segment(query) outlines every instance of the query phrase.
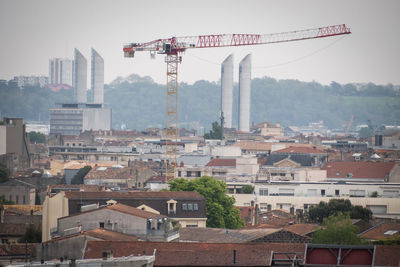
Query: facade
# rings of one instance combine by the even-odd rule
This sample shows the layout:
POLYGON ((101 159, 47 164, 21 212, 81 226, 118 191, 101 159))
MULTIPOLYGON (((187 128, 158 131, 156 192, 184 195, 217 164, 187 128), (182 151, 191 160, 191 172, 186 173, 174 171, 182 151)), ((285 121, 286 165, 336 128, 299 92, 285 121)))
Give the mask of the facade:
POLYGON ((19 87, 30 86, 37 86, 42 87, 46 84, 48 83, 48 77, 44 76, 15 76, 13 80, 12 81, 16 83, 19 87))
POLYGON ((224 119, 224 128, 232 128, 232 108, 233 94, 232 96, 233 88, 233 54, 230 54, 223 62, 221 65, 221 111, 223 115, 224 119))
POLYGON ((86 130, 111 130, 111 109, 100 104, 70 103, 72 104, 61 104, 61 107, 50 109, 50 134, 77 135, 86 130))
POLYGON ((240 62, 239 69, 239 111, 238 130, 240 131, 249 132, 250 128, 250 110, 251 88, 251 54, 249 54, 240 62))
POLYGON ((312 182, 258 182, 254 184, 255 188, 255 195, 251 194, 237 194, 245 183, 227 182, 228 190, 236 200, 236 205, 241 206, 250 206, 252 201, 258 201, 261 210, 282 209, 293 212, 300 210, 308 210, 309 207, 316 205, 321 201, 327 202, 331 199, 337 198, 344 199, 349 199, 353 205, 360 205, 368 208, 372 211, 374 216, 382 218, 400 218, 400 184, 376 183, 354 183, 312 182))
POLYGON ((91 88, 93 95, 93 103, 102 104, 104 103, 104 61, 103 59, 96 50, 92 48, 91 51, 91 88))
POLYGON ((73 86, 74 90, 74 101, 77 103, 86 103, 87 101, 87 61, 85 57, 81 54, 79 50, 75 48, 74 53, 74 82, 73 86))
POLYGON ((31 165, 31 158, 29 148, 29 139, 26 133, 24 124, 23 119, 19 118, 8 118, 4 117, 3 122, 0 126, 0 162, 12 173, 18 170, 23 169, 29 168, 31 165))
POLYGON ((284 132, 284 128, 280 126, 280 123, 272 124, 267 122, 263 122, 255 125, 251 127, 251 130, 254 131, 262 136, 275 137, 281 137, 285 135, 284 132))
POLYGON ((145 183, 148 179, 156 174, 156 173, 139 162, 135 162, 132 166, 124 167, 120 166, 108 167, 96 167, 90 170, 88 174, 85 176, 84 181, 85 185, 93 185, 104 186, 107 188, 145 188, 145 183))
POLYGON ((54 58, 49 60, 49 79, 48 83, 53 84, 63 84, 68 85, 72 87, 73 86, 74 66, 74 61, 69 59, 54 58))
POLYGON ((125 234, 137 236, 143 240, 154 241, 166 241, 168 242, 176 239, 179 237, 179 233, 173 230, 172 224, 167 217, 159 214, 146 211, 118 203, 117 204, 109 205, 105 207, 91 210, 70 216, 61 218, 58 219, 58 234, 62 236, 67 235, 72 231, 90 231, 98 228, 102 228, 125 234))
POLYGON ((25 183, 17 179, 13 179, 9 181, 1 184, 0 185, 0 196, 2 195, 7 200, 12 201, 16 204, 29 205, 34 205, 35 203, 35 195, 36 191, 35 186, 27 183, 25 183))
POLYGON ((155 213, 158 213, 178 222, 183 227, 205 227, 206 223, 205 198, 196 192, 128 192, 113 191, 111 192, 61 192, 51 197, 47 196, 43 204, 42 241, 50 240, 50 232, 57 232, 57 222, 58 218, 64 217, 80 213, 82 206, 91 205, 91 204, 106 205, 109 200, 126 205, 155 213))

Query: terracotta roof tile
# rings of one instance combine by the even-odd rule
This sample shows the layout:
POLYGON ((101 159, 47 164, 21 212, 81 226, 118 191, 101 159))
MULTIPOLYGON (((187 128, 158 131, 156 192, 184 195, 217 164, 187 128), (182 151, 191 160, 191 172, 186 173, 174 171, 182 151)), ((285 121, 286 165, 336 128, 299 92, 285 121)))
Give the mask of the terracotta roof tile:
POLYGON ((90 231, 84 232, 82 234, 96 238, 104 240, 117 241, 137 241, 138 237, 122 233, 109 230, 102 228, 98 228, 90 231))
POLYGON ((66 198, 73 199, 108 199, 106 200, 113 199, 149 199, 153 198, 158 199, 199 199, 203 201, 204 197, 198 193, 193 191, 171 191, 147 192, 129 191, 124 193, 119 191, 114 191, 110 192, 65 192, 66 198))
POLYGON ((60 218, 61 219, 74 216, 81 216, 79 215, 95 212, 106 209, 116 211, 118 212, 127 214, 138 217, 145 218, 145 219, 154 218, 158 219, 167 218, 166 216, 150 212, 133 207, 119 203, 113 205, 109 205, 98 209, 95 209, 79 213, 78 213, 60 218))
POLYGON ((236 159, 223 159, 217 158, 219 159, 213 159, 205 165, 208 167, 236 167, 236 159))
POLYGON ((312 224, 292 224, 294 225, 289 225, 284 227, 285 230, 290 231, 297 234, 302 235, 306 235, 316 231, 319 227, 318 225, 312 224))
POLYGON ((277 153, 294 154, 325 154, 327 153, 323 151, 315 148, 313 147, 303 147, 291 146, 286 148, 274 151, 273 153, 277 153))
POLYGON ((374 266, 399 266, 400 262, 400 255, 399 253, 400 249, 400 245, 386 246, 378 245, 376 246, 375 255, 375 259, 373 267, 374 266))
POLYGON ((271 234, 277 232, 281 230, 280 228, 274 228, 266 229, 268 228, 260 229, 231 229, 229 230, 217 228, 181 228, 180 231, 180 240, 186 242, 195 242, 218 243, 243 243, 250 242, 254 240, 271 234))
POLYGON ((346 178, 349 173, 351 173, 353 178, 369 178, 386 179, 388 174, 391 172, 396 165, 396 163, 392 162, 366 162, 359 161, 355 162, 329 162, 325 163, 321 169, 327 171, 327 178, 346 178))
POLYGON ((375 226, 367 230, 360 234, 361 238, 366 238, 374 240, 383 239, 387 239, 400 236, 400 223, 383 223, 375 226))
POLYGON ((126 242, 88 241, 85 252, 85 258, 102 258, 102 251, 113 251, 113 257, 127 256, 132 254, 137 255, 139 254, 152 255, 156 248, 155 262, 155 266, 256 266, 266 266, 270 261, 270 256, 272 251, 287 252, 296 252, 303 255, 305 248, 305 244, 293 243, 289 244, 279 243, 204 243, 179 242, 126 242))

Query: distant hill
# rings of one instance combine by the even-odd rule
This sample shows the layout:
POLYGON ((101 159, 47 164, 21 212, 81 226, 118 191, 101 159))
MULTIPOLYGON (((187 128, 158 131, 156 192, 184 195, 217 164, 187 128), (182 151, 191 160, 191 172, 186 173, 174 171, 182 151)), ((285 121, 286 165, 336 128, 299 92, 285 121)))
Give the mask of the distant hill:
MULTIPOLYGON (((268 77, 252 79, 251 114, 251 121, 255 123, 264 121, 279 122, 283 125, 306 125, 312 121, 323 120, 326 125, 331 128, 344 127, 354 113, 354 124, 365 123, 369 120, 375 125, 400 125, 400 91, 398 86, 389 85, 381 86, 370 83, 366 84, 339 84, 333 81, 328 87, 315 82, 303 82, 296 80, 276 80, 268 77)), ((165 121, 165 85, 156 83, 149 77, 143 77, 133 74, 125 78, 119 77, 105 87, 105 100, 111 107, 113 111, 113 127, 119 129, 123 124, 129 129, 142 129, 152 126, 164 127, 165 121)), ((49 108, 54 107, 55 103, 70 102, 72 98, 72 90, 62 90, 54 92, 47 88, 30 87, 21 89, 3 84, 0 87, 0 108, 1 116, 22 117, 26 120, 32 120, 37 121, 40 115, 41 120, 49 120, 49 108)), ((209 127, 213 121, 218 120, 220 109, 220 84, 201 80, 191 85, 183 83, 179 84, 179 115, 178 122, 185 127, 190 127, 194 125, 209 127)), ((238 86, 235 84, 233 95, 233 125, 237 125, 238 95, 238 86)))

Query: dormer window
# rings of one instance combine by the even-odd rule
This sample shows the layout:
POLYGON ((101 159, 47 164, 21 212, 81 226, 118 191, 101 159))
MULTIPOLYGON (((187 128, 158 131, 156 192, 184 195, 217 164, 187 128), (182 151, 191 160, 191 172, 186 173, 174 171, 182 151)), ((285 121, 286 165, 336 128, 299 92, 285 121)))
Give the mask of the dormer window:
POLYGON ((168 214, 176 214, 176 207, 177 201, 176 201, 172 199, 168 201, 167 200, 167 204, 168 214))

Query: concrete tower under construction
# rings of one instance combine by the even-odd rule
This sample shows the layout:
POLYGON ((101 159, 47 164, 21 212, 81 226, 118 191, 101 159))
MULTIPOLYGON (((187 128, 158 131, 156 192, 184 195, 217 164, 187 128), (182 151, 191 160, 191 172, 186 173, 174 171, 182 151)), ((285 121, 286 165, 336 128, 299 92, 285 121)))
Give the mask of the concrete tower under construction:
POLYGON ((239 106, 238 127, 239 131, 249 132, 250 128, 250 109, 251 87, 251 54, 249 54, 241 60, 239 67, 239 106))
POLYGON ((104 102, 104 60, 96 50, 92 48, 91 51, 91 88, 93 96, 93 103, 99 104, 103 104, 104 102))
POLYGON ((87 86, 87 61, 86 59, 79 50, 75 48, 74 53, 74 71, 75 69, 74 78, 74 101, 78 103, 86 103, 87 101, 87 94, 86 90, 87 86))
POLYGON ((224 119, 224 127, 228 128, 232 128, 232 104, 233 98, 232 94, 233 90, 233 54, 231 54, 221 63, 221 111, 223 115, 224 119))

